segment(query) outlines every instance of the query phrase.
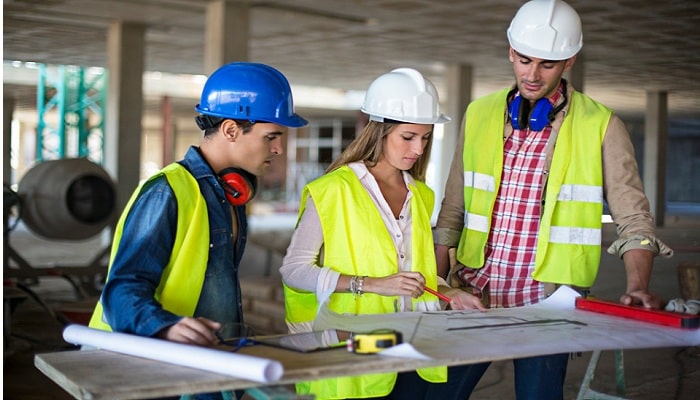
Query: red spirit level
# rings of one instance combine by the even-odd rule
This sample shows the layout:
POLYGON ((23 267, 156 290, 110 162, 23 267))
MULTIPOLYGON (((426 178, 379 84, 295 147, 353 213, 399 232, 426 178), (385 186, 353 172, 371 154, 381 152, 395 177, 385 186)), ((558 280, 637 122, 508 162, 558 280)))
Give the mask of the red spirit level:
POLYGON ((648 322, 680 328, 693 329, 700 327, 700 316, 669 311, 648 309, 640 306, 630 306, 609 301, 580 297, 576 299, 575 305, 577 309, 590 311, 648 322))

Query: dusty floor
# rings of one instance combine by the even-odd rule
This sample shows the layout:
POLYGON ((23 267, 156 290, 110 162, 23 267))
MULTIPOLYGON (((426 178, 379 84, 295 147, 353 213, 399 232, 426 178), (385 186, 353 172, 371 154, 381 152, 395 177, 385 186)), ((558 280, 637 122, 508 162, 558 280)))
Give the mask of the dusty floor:
MULTIPOLYGON (((36 300, 30 297, 12 304, 14 309, 4 311, 5 322, 10 324, 5 329, 3 360, 3 398, 20 400, 49 399, 71 399, 69 395, 35 368, 33 364, 34 354, 72 349, 61 338, 63 323, 54 315, 57 310, 69 307, 89 308, 93 300, 81 301, 67 281, 56 277, 44 277, 29 288, 39 296, 36 300)), ((649 400, 692 400, 700 398, 700 347, 634 350, 624 350, 625 397, 630 399, 649 400)), ((676 256, 670 260, 657 260, 652 282, 653 289, 666 299, 680 297, 678 285, 677 266, 682 263, 700 263, 700 224, 682 224, 662 229, 659 234, 676 250, 676 256)), ((43 241, 25 233, 17 232, 12 235, 12 246, 34 265, 59 262, 63 259, 78 259, 78 263, 84 262, 101 246, 98 240, 77 244, 54 243, 43 241)), ((508 362, 493 363, 471 399, 509 399, 514 397, 512 364, 508 362)), ((624 271, 620 262, 611 256, 603 255, 600 275, 593 291, 598 297, 613 299, 624 289, 624 271)), ((592 390, 611 395, 616 395, 616 384, 614 352, 603 352, 591 384, 592 390)), ((565 392, 566 399, 577 399, 592 353, 584 353, 569 362, 565 392)), ((250 244, 244 260, 257 272, 265 255, 262 249, 250 244)), ((279 264, 279 256, 274 256, 273 263, 279 264)), ((11 293, 13 289, 5 287, 5 294, 11 293)))

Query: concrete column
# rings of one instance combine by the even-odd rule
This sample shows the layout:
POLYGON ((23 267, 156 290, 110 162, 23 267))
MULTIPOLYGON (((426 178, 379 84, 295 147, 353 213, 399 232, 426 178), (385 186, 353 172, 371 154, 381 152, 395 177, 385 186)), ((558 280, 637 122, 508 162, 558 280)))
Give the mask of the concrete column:
MULTIPOLYGON (((14 107, 14 98, 11 97, 4 93, 3 100, 3 183, 9 185, 13 184, 11 166, 11 129, 14 107)), ((5 231, 3 243, 3 266, 6 268, 9 264, 9 231, 5 231)), ((9 225, 9 213, 3 212, 3 225, 6 230, 9 225)), ((5 309, 4 319, 9 322, 10 315, 10 310, 5 309)), ((5 328, 6 334, 9 334, 9 323, 7 323, 5 328)), ((9 200, 3 195, 4 203, 9 200)))
POLYGON ((171 101, 169 96, 163 96, 161 99, 161 122, 162 144, 162 157, 161 166, 165 166, 175 161, 174 156, 175 145, 174 134, 175 131, 174 126, 174 121, 171 101))
POLYGON ((235 61, 248 61, 249 21, 249 4, 234 2, 230 0, 214 0, 209 2, 206 9, 204 56, 204 72, 208 75, 222 65, 235 61))
POLYGON ((576 60, 573 66, 569 72, 569 79, 571 83, 576 90, 580 92, 584 92, 584 85, 585 81, 584 76, 585 62, 585 58, 583 52, 580 52, 577 56, 576 60))
POLYGON ((666 150, 668 138, 668 97, 666 92, 647 92, 646 118, 645 123, 643 181, 646 194, 649 199, 651 211, 657 226, 663 226, 665 215, 665 190, 666 150))
POLYGON ((14 108, 15 108, 15 100, 13 97, 4 95, 3 98, 3 183, 9 184, 13 184, 12 178, 11 161, 11 131, 14 108))
POLYGON ((448 65, 445 75, 445 91, 440 94, 443 105, 443 113, 451 117, 452 121, 443 125, 443 135, 441 139, 436 137, 433 143, 433 150, 431 154, 431 163, 435 168, 435 181, 430 184, 435 193, 436 205, 434 213, 438 212, 443 198, 445 185, 455 150, 463 116, 469 103, 472 99, 473 69, 471 65, 461 64, 448 65))
POLYGON ((105 142, 105 166, 116 181, 117 195, 116 205, 118 210, 122 210, 131 194, 140 181, 143 102, 143 86, 145 35, 145 27, 140 24, 116 21, 109 26, 108 35, 108 92, 105 142))

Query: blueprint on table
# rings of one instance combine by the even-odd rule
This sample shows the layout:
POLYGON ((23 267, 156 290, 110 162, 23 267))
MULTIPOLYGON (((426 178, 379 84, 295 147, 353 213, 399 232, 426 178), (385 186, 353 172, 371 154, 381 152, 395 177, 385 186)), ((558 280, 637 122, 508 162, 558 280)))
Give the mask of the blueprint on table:
POLYGON ((333 328, 357 332, 368 332, 376 329, 391 328, 401 331, 407 345, 385 350, 382 354, 416 358, 452 359, 467 360, 474 362, 515 358, 547 354, 601 350, 696 346, 700 344, 700 329, 686 329, 670 327, 575 309, 575 300, 579 293, 567 287, 562 287, 550 297, 537 305, 504 309, 492 309, 485 312, 475 311, 451 311, 365 315, 340 315, 322 307, 313 326, 316 330, 333 328))

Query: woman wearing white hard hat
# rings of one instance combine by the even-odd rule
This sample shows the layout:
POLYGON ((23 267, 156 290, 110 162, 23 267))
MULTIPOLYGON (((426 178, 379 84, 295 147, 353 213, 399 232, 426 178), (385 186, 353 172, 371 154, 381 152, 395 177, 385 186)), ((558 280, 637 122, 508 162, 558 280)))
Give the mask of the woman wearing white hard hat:
MULTIPOLYGON (((415 311, 433 311, 442 309, 439 298, 425 291, 425 287, 438 289, 430 219, 434 204, 434 193, 424 182, 433 136, 433 124, 449 122, 449 118, 440 113, 439 100, 435 87, 418 70, 400 67, 376 78, 367 91, 362 111, 369 116, 369 123, 327 170, 325 175, 306 185, 303 191, 298 223, 280 271, 285 285, 286 319, 291 332, 310 331, 319 306, 327 307, 335 313, 374 314, 415 311)), ((322 399, 361 398, 421 399, 431 382, 446 382, 446 367, 438 367, 403 373, 389 373, 327 379, 296 384, 298 393, 310 393, 322 399)))
MULTIPOLYGON (((453 288, 441 288, 452 300, 452 309, 511 308, 536 304, 546 299, 561 285, 570 286, 585 295, 594 282, 600 261, 603 202, 607 202, 620 236, 607 251, 623 259, 628 276, 626 292, 619 300, 626 304, 636 303, 648 308, 659 308, 659 298, 648 289, 653 257, 658 254, 670 256, 673 252, 655 237, 653 220, 643 189, 629 135, 623 123, 610 109, 576 90, 562 78, 563 73, 571 69, 583 44, 580 18, 572 7, 560 0, 532 0, 519 9, 507 31, 509 58, 513 65, 515 85, 477 99, 468 106, 445 189, 445 195, 435 228, 436 258, 439 275, 450 280, 453 288), (450 249, 456 249, 456 263, 450 264, 450 249)), ((563 399, 569 353, 534 355, 513 360, 515 399, 563 399)), ((447 384, 442 386, 445 399, 467 399, 491 363, 471 364, 461 376, 450 376, 447 384)))

